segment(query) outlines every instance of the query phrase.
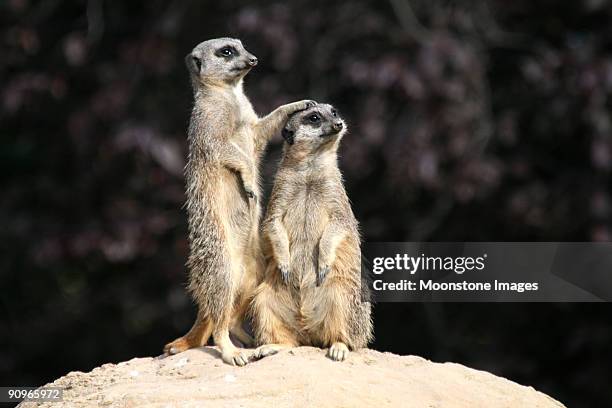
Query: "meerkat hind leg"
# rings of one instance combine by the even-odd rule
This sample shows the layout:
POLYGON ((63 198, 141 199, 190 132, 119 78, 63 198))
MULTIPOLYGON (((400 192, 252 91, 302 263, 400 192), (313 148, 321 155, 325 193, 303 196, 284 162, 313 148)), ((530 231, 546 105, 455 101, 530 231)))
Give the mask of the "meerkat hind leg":
POLYGON ((216 346, 220 349, 222 360, 228 364, 232 365, 243 366, 248 363, 248 355, 235 346, 232 342, 229 335, 229 328, 231 319, 229 315, 230 311, 226 311, 219 321, 215 322, 215 328, 213 332, 213 339, 216 346))
POLYGON ((351 344, 350 339, 347 334, 349 330, 347 319, 351 312, 350 307, 352 307, 350 303, 346 301, 346 283, 337 278, 330 277, 325 280, 312 297, 306 306, 306 324, 305 328, 315 343, 330 347, 326 356, 335 361, 343 361, 348 356, 349 352, 347 344, 351 344))
POLYGON ((257 341, 260 345, 252 354, 252 358, 259 359, 277 353, 284 349, 297 346, 299 343, 296 327, 291 327, 286 323, 295 320, 295 306, 288 291, 284 289, 280 290, 276 289, 267 281, 258 288, 252 303, 252 310, 257 341))
POLYGON ((254 341, 253 337, 249 334, 247 332, 243 327, 242 322, 238 321, 234 323, 234 324, 231 330, 231 334, 233 334, 237 339, 241 343, 246 347, 251 347, 254 345, 254 341))
MULTIPOLYGON (((237 302, 237 306, 233 309, 230 330, 231 335, 246 348, 254 347, 255 341, 252 335, 243 327, 246 320, 251 302, 251 294, 255 291, 256 283, 256 279, 255 275, 250 278, 245 275, 242 279, 242 285, 241 292, 242 294, 237 302), (250 295, 248 296, 244 296, 244 292, 250 295)), ((250 265, 246 267, 251 270, 256 270, 257 266, 255 265, 250 265)))
POLYGON ((192 348, 200 347, 206 344, 211 334, 212 328, 209 319, 202 316, 199 312, 194 323, 190 330, 183 336, 165 345, 163 350, 165 355, 172 355, 177 354, 192 348))

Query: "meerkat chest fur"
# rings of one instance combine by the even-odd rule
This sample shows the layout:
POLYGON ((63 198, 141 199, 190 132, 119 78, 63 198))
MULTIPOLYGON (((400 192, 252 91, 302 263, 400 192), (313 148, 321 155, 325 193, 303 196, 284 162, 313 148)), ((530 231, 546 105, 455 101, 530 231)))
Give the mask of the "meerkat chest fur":
POLYGON ((291 230, 290 239, 293 242, 305 242, 314 241, 319 238, 323 228, 327 221, 329 216, 329 205, 328 201, 329 195, 334 191, 333 184, 323 178, 303 178, 297 175, 291 184, 291 194, 293 198, 285 213, 284 224, 290 226, 289 230, 291 230))
POLYGON ((220 116, 225 123, 219 123, 214 125, 230 129, 230 132, 222 132, 222 139, 211 138, 204 132, 196 132, 196 138, 192 141, 196 146, 192 146, 192 150, 197 150, 197 146, 202 146, 204 151, 209 152, 209 156, 214 157, 219 148, 220 143, 230 145, 236 152, 239 159, 247 163, 252 172, 257 175, 260 158, 255 148, 254 137, 254 128, 257 122, 258 118, 250 102, 243 91, 242 81, 235 86, 225 89, 208 89, 204 92, 196 95, 196 101, 193 118, 197 122, 191 125, 197 130, 208 118, 208 111, 213 110, 220 112, 220 116))
POLYGON ((255 152, 254 145, 254 127, 258 119, 258 118, 249 100, 243 91, 242 80, 239 84, 232 88, 231 92, 228 97, 229 101, 228 101, 232 106, 235 113, 235 133, 232 137, 231 142, 236 143, 239 147, 248 149, 247 155, 251 158, 255 152))
POLYGON ((234 119, 235 121, 235 132, 230 136, 229 143, 232 144, 243 158, 243 160, 248 160, 257 181, 258 177, 259 162, 261 158, 255 148, 254 128, 258 119, 250 102, 242 90, 242 83, 233 88, 229 98, 229 102, 232 106, 235 113, 234 119))
POLYGON ((242 150, 246 157, 253 157, 255 152, 254 147, 254 128, 257 122, 258 118, 249 100, 243 91, 242 80, 237 85, 231 88, 231 90, 224 95, 227 103, 233 113, 231 118, 234 122, 234 133, 230 135, 229 142, 235 145, 242 150))
POLYGON ((296 265, 296 270, 304 271, 301 278, 314 276, 312 272, 316 265, 318 243, 333 213, 341 209, 344 192, 339 171, 335 165, 330 168, 328 164, 324 168, 316 164, 307 167, 290 169, 283 174, 282 187, 290 198, 287 202, 282 221, 288 233, 292 263, 296 265))

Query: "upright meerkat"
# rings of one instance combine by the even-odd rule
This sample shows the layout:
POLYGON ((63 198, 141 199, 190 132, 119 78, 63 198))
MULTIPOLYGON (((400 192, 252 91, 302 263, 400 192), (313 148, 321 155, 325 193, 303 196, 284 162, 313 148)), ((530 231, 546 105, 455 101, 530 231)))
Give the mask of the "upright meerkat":
POLYGON ((189 71, 194 93, 194 104, 188 132, 189 152, 186 168, 187 201, 190 253, 187 264, 189 271, 188 289, 198 305, 197 318, 189 332, 163 347, 166 354, 175 354, 191 348, 205 345, 212 334, 215 344, 220 348, 223 361, 230 364, 243 365, 247 363, 247 355, 234 346, 229 337, 229 328, 245 344, 251 339, 243 330, 241 324, 257 283, 263 271, 259 235, 259 196, 258 173, 259 163, 269 138, 278 132, 291 114, 315 104, 310 101, 301 101, 281 106, 265 117, 259 119, 243 91, 243 78, 258 62, 256 57, 247 51, 238 39, 220 38, 201 42, 185 59, 189 71))
POLYGON ((331 359, 340 361, 346 358, 350 349, 365 348, 372 338, 371 306, 367 287, 361 280, 360 240, 356 221, 343 185, 342 176, 337 164, 337 150, 341 139, 346 130, 345 124, 331 105, 321 104, 292 115, 282 132, 286 141, 276 177, 263 227, 263 248, 267 264, 263 282, 257 288, 252 307, 256 338, 261 346, 253 353, 256 359, 278 352, 282 348, 303 345, 329 347, 328 355, 331 359))

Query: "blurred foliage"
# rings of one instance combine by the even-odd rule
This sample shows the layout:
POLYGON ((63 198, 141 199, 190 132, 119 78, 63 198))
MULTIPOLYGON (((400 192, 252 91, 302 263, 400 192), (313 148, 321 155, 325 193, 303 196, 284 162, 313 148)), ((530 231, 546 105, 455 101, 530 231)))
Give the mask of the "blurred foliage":
MULTIPOLYGON (((185 132, 192 98, 182 57, 201 40, 226 35, 238 37, 262 62, 247 78, 246 90, 258 112, 265 113, 282 103, 305 98, 334 103, 348 120, 350 131, 341 148, 341 166, 365 240, 534 240, 585 241, 611 239, 612 101, 612 5, 609 0, 459 2, 414 0, 251 3, 237 0, 217 2, 6 0, 0 4, 0 119, 1 123, 0 176, 0 277, 2 284, 0 299, 0 373, 3 385, 43 383, 74 369, 86 370, 105 362, 158 353, 164 343, 187 330, 195 313, 183 290, 187 250, 182 169, 186 154, 185 132)), ((375 348, 455 361, 491 371, 548 392, 573 407, 612 406, 609 384, 612 336, 608 305, 384 305, 377 307, 375 348)), ((264 181, 269 190, 280 147, 279 137, 265 160, 264 181)))

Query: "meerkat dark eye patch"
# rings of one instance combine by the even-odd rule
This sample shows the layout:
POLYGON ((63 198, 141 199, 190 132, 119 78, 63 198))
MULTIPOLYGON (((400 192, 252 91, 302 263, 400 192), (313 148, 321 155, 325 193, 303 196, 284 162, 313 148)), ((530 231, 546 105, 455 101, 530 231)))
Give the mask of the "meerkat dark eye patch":
POLYGON ((336 109, 332 109, 331 112, 331 113, 333 117, 337 117, 338 116, 337 111, 336 109))
POLYGON ((314 128, 318 128, 320 127, 322 123, 320 114, 315 112, 305 116, 302 120, 303 124, 314 128))
POLYGON ((317 113, 313 113, 307 116, 306 117, 306 121, 313 124, 317 124, 317 123, 321 122, 321 115, 320 115, 317 113))
POLYGON ((238 53, 235 47, 231 46, 226 46, 217 50, 215 54, 219 57, 228 58, 234 57, 234 56, 238 55, 238 53))

